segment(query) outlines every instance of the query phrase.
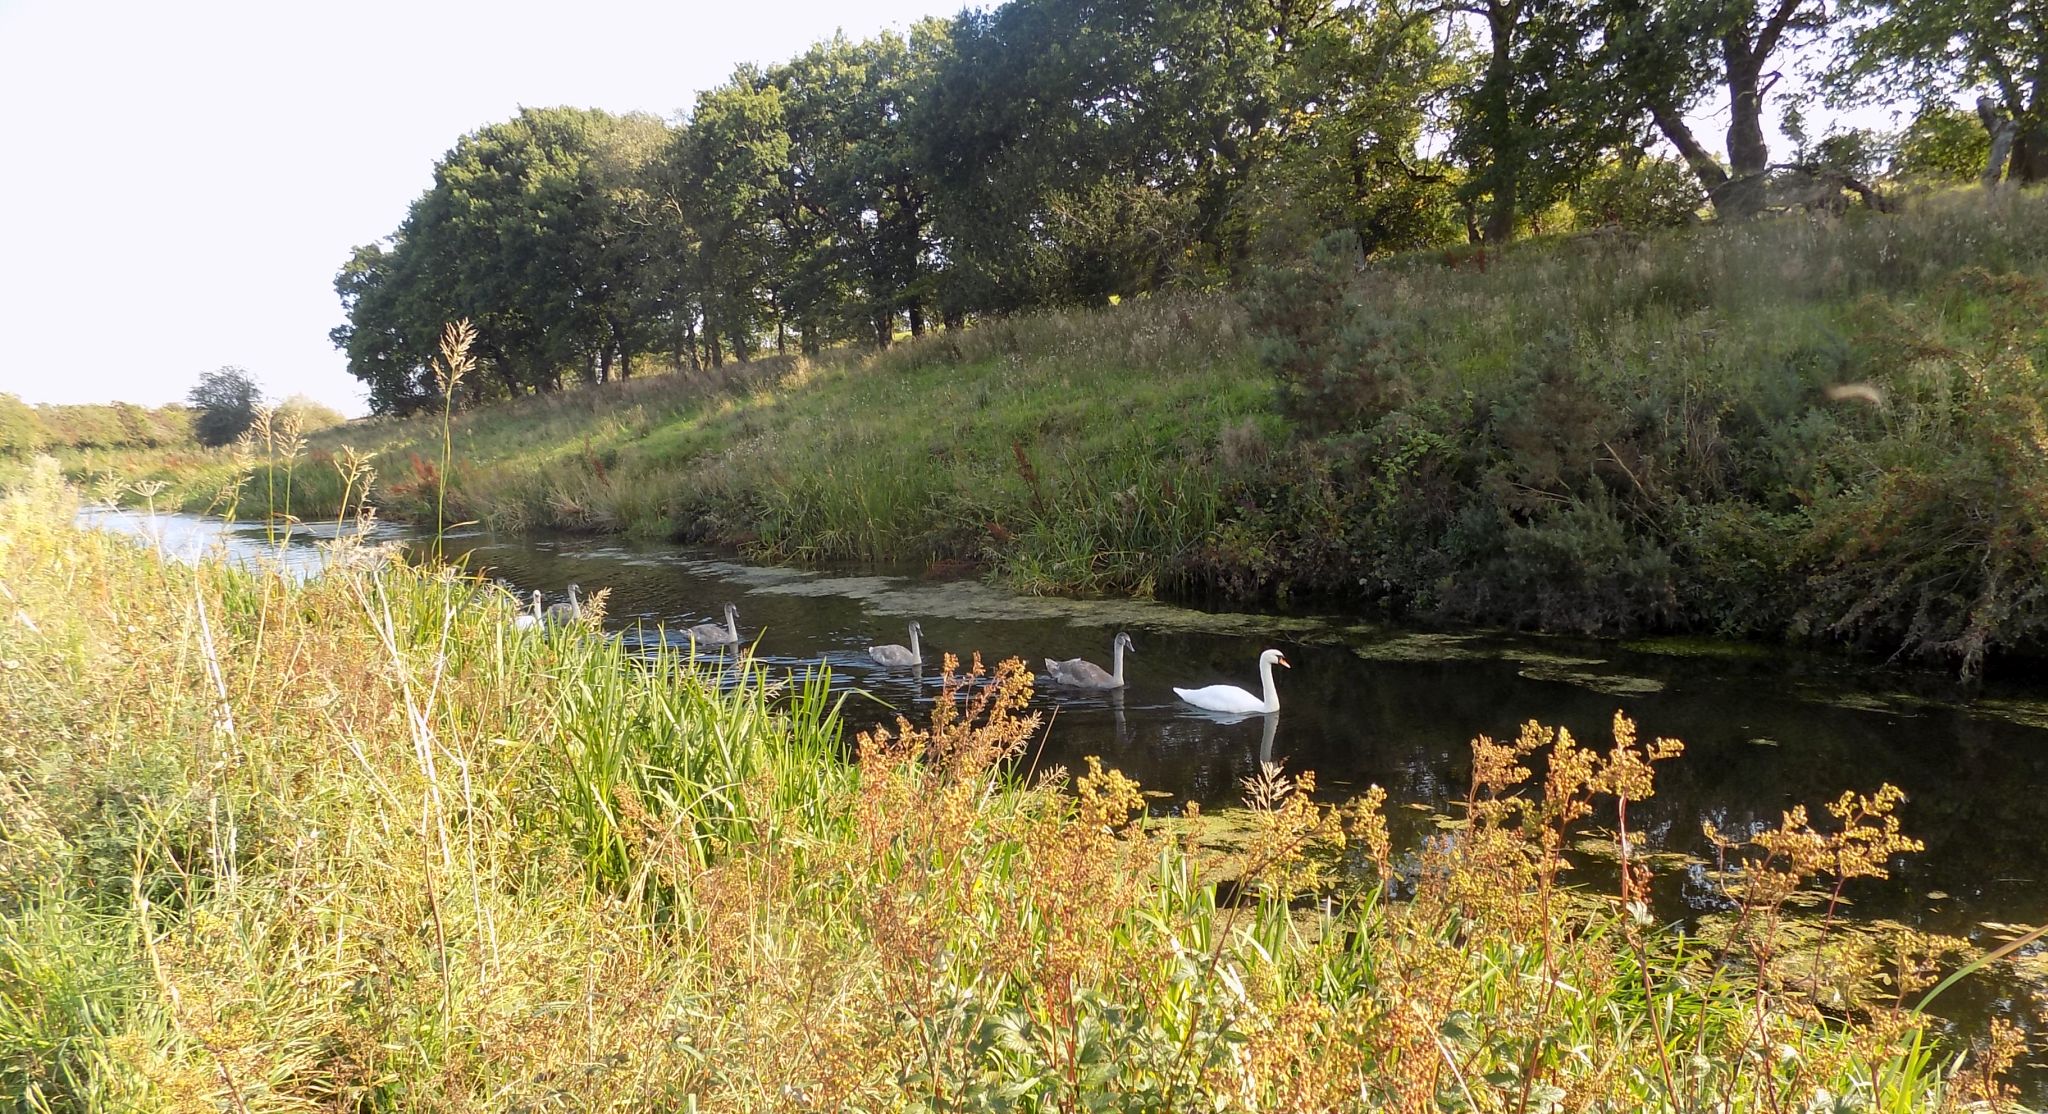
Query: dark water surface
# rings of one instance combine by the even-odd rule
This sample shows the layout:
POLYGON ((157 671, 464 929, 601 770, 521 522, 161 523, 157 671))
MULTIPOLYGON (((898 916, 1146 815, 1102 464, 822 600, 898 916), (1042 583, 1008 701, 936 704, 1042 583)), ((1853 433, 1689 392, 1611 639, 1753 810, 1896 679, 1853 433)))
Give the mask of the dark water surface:
MULTIPOLYGON (((1128 630, 1136 643, 1119 696, 1041 688, 1034 703, 1052 718, 1039 764, 1077 766, 1090 754, 1176 801, 1232 804, 1264 756, 1318 775, 1326 796, 1342 797, 1379 783, 1411 841, 1430 828, 1430 813, 1464 797, 1472 736, 1513 737, 1528 718, 1568 728, 1583 742, 1605 749, 1616 710, 1635 718, 1643 735, 1684 739, 1686 755, 1659 768, 1656 798, 1630 812, 1656 849, 1709 855, 1702 822, 1735 836, 1776 825, 1784 809, 1804 803, 1824 822, 1820 806, 1847 788, 1867 792, 1888 781, 1906 791, 1902 826, 1928 847, 1894 864, 1892 879, 1852 885, 1853 916, 1891 919, 1996 946, 1994 923, 2038 924, 2048 916, 2048 678, 1957 693, 1944 677, 1845 664, 1824 657, 1709 646, 1654 646, 1402 630, 1341 617, 1213 613, 1153 603, 1022 597, 972 581, 938 581, 872 570, 814 571, 748 565, 713 553, 604 539, 510 539, 471 534, 449 539, 449 553, 527 593, 539 587, 553 603, 570 583, 610 590, 608 624, 632 642, 719 618, 724 602, 737 603, 743 638, 758 639, 758 658, 796 671, 828 663, 855 727, 919 711, 936 690, 940 654, 1022 657, 1038 673, 1045 657, 1086 656, 1107 668, 1114 633, 1128 630), (1294 668, 1277 671, 1282 710, 1274 717, 1220 718, 1180 704, 1171 689, 1226 682, 1257 691, 1256 655, 1266 646, 1283 649, 1294 668), (921 620, 927 665, 921 676, 877 666, 865 652, 873 642, 907 643, 906 623, 921 620)), ((273 553, 261 530, 190 518, 92 514, 107 527, 159 535, 168 549, 189 554, 224 542, 234 554, 273 553)), ((2040 990, 1976 979, 1950 993, 1943 1011, 1978 1023, 1994 1013, 2038 1024, 2040 990)), ((1720 902, 1699 872, 1668 872, 1661 897, 1668 916, 1712 913, 1720 902)), ((304 536, 285 548, 287 561, 316 568, 320 551, 304 536)), ((2048 1098, 2042 1074, 2029 1073, 2032 1098, 2048 1098)))

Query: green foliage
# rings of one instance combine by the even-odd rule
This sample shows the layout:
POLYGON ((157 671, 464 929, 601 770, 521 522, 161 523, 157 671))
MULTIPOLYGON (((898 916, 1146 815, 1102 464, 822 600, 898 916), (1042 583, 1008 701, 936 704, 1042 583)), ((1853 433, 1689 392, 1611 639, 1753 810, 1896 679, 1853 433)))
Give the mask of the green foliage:
POLYGON ((1356 236, 1347 231, 1319 241, 1303 265, 1270 269, 1247 293, 1245 304, 1259 359, 1280 385, 1280 411, 1309 430, 1326 431, 1376 419, 1398 403, 1399 375, 1411 369, 1419 354, 1403 346, 1404 330, 1352 299, 1355 273, 1363 264, 1356 236))
POLYGON ((1950 105, 1934 103, 1922 106, 1901 136, 1889 171, 1896 176, 1940 182, 1966 182, 1975 180, 1983 171, 1989 156, 1990 139, 1981 122, 1973 113, 1950 105))
POLYGON ((1474 226, 1486 243, 1503 243, 1515 237, 1520 220, 1562 198, 1573 182, 1598 163, 1601 152, 1622 137, 1628 117, 1616 114, 1603 54, 1597 50, 1598 8, 1565 0, 1485 0, 1469 9, 1484 30, 1485 50, 1471 80, 1456 99, 1454 150, 1470 169, 1459 193, 1472 211, 1485 210, 1474 226))
POLYGON ((339 411, 305 395, 294 395, 278 404, 276 416, 280 423, 289 421, 295 429, 305 433, 315 432, 340 425, 347 420, 339 411))
POLYGON ((1363 268, 1328 250, 1302 267, 1274 270, 1245 297, 1258 355, 1283 387, 1286 411, 1306 435, 1307 476, 1283 472, 1256 498, 1257 553, 1229 548, 1209 560, 1238 591, 1248 569, 1282 583, 1383 597, 1392 608, 1549 629, 1615 632, 1650 627, 1830 638, 1944 661, 1973 676, 1993 650, 2041 648, 2048 606, 2038 590, 2040 459, 2034 334, 1955 332, 1954 321, 2038 322, 2044 313, 2031 278, 1947 280, 1981 259, 2039 275, 2048 265, 2028 220, 2038 202, 1972 204, 1949 198, 1901 220, 1836 228, 1778 250, 1792 226, 1647 242, 1600 238, 1498 260, 1485 277, 1448 277, 1433 266, 1363 268))
MULTIPOLYGON (((2010 391, 1954 395, 1969 417, 1927 418, 1885 379, 1898 353, 1945 345, 1958 355, 1930 357, 1955 384, 1999 365, 1970 338, 2005 295, 1958 272, 2048 273, 2048 220, 2032 194, 1972 191, 1927 196, 1905 212, 1644 233, 1613 231, 1502 250, 1362 260, 1354 240, 1339 236, 1296 265, 1268 267, 1238 305, 1209 296, 1147 297, 1102 310, 1005 317, 868 354, 848 351, 630 383, 457 415, 449 513, 504 529, 616 531, 728 543, 765 556, 971 562, 1032 591, 1171 592, 1249 600, 1309 593, 1408 615, 1608 633, 1661 629, 1841 642, 1975 668, 1987 655, 2038 650, 2040 603, 2017 587, 2024 548, 1962 527, 2026 519, 1997 501, 1998 484, 2026 476, 2023 455, 1984 456, 2010 391), (1906 513, 1905 496, 1942 490, 1942 460, 1969 501, 1906 513), (1893 512, 1920 525, 1894 539, 1871 524, 1893 512), (1890 313, 1917 332, 1873 327, 1890 313)), ((413 421, 352 425, 313 439, 315 457, 349 446, 378 454, 377 505, 390 517, 432 518, 439 431, 413 421)), ((308 470, 301 515, 333 514, 326 466, 308 470)), ((176 490, 186 505, 207 506, 220 480, 198 470, 176 490)))
POLYGON ((194 413, 193 434, 202 446, 217 447, 231 444, 254 424, 262 399, 261 389, 248 373, 239 368, 224 367, 203 375, 188 394, 187 401, 194 413))
POLYGON ((1697 224, 1707 199, 1697 179, 1681 162, 1661 157, 1639 156, 1606 162, 1579 182, 1572 191, 1571 202, 1577 224, 1582 228, 1615 227, 1640 231, 1697 224))
POLYGON ((2048 287, 2036 278, 1968 272, 1940 294, 1953 311, 1977 321, 1959 337, 1890 306, 1871 307, 1872 383, 1883 391, 1884 421, 1852 443, 1863 481, 1818 504, 1809 548, 1819 560, 1815 595, 1804 621, 1861 642, 1897 646, 1900 652, 1956 661, 1973 676, 1994 647, 2040 643, 2048 622, 2048 453, 2048 378, 2041 370, 2048 353, 2048 287))
POLYGON ((25 458, 38 452, 44 447, 44 434, 35 409, 31 407, 12 394, 0 394, 0 453, 17 458, 25 458))
POLYGON ((1821 40, 1839 13, 1816 0, 1604 0, 1594 8, 1603 33, 1602 56, 1613 72, 1601 93, 1613 97, 1625 125, 1646 116, 1690 168, 1720 217, 1749 220, 1767 210, 1774 171, 1766 138, 1766 103, 1783 56, 1821 40), (1717 89, 1727 96, 1720 109, 1728 119, 1725 153, 1714 153, 1694 132, 1685 114, 1717 89))
POLYGON ((2007 178, 2021 183, 2048 180, 2048 119, 2043 118, 2044 96, 2048 96, 2048 41, 2038 32, 2048 11, 2039 0, 2016 0, 2007 4, 1987 4, 1972 0, 1852 0, 1844 9, 1853 30, 1828 75, 1835 98, 1848 102, 1860 97, 1897 98, 1903 94, 1917 96, 1923 104, 1951 103, 1963 95, 1977 95, 1986 112, 2011 120, 2017 131, 2007 178))
POLYGON ((434 187, 416 201, 389 246, 359 246, 334 283, 350 319, 331 336, 348 355, 351 374, 368 383, 373 410, 406 414, 433 404, 440 392, 428 369, 444 322, 471 318, 489 337, 479 351, 489 373, 471 378, 473 400, 558 388, 566 378, 596 381, 630 372, 630 359, 648 348, 649 321, 637 262, 646 254, 644 213, 657 205, 643 176, 669 136, 665 125, 650 117, 568 109, 527 109, 514 119, 466 136, 436 164, 434 187))
POLYGON ((33 408, 42 446, 52 450, 135 449, 174 448, 194 444, 193 413, 179 404, 149 410, 129 403, 44 405, 33 408))

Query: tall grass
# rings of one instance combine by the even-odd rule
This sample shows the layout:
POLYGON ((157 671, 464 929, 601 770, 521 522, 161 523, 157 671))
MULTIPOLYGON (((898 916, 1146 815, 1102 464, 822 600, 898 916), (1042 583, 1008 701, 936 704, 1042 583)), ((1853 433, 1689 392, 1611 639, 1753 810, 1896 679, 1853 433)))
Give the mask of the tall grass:
POLYGON ((1647 922, 1639 895, 1648 866, 1623 838, 1623 892, 1608 897, 1567 886, 1564 851, 1591 811, 1645 798, 1676 744, 1638 741, 1624 719, 1604 752, 1533 724, 1514 742, 1477 741, 1465 821, 1417 849, 1392 845, 1378 791, 1342 809, 1317 802, 1312 775, 1268 771, 1247 788, 1251 819, 1225 889, 1182 836, 1149 819, 1137 785, 1096 765, 1025 785, 1011 761, 1039 732, 1022 666, 948 668, 930 721, 844 740, 823 680, 749 668, 723 679, 671 654, 639 659, 589 625, 515 632, 516 601, 452 570, 411 568, 347 543, 313 581, 219 564, 169 565, 143 547, 74 527, 48 467, 0 506, 0 903, 0 1104, 24 1110, 1119 1109, 1786 1110, 1833 1104, 1889 1112, 2009 1104, 1997 1075, 2018 1051, 2009 1032, 1960 1061, 1898 997, 1932 981, 1923 945, 1904 938, 1895 985, 1847 1009, 1782 950, 1787 896, 1819 877, 1872 872, 1903 847, 1884 792, 1732 847, 1722 884, 1746 913, 1721 942, 1687 939, 1647 922))

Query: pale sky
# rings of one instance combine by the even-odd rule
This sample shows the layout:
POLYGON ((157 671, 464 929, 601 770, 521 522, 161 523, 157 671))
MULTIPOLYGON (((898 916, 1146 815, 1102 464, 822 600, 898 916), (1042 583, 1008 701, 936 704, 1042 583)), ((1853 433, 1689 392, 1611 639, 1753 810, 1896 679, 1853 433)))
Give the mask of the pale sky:
MULTIPOLYGON (((742 62, 780 62, 841 28, 855 38, 961 9, 965 0, 729 0, 725 2, 356 0, 346 3, 0 1, 0 102, 9 108, 0 176, 0 390, 36 402, 130 401, 153 405, 180 399, 200 374, 228 364, 247 368, 274 398, 304 393, 353 415, 365 412, 363 393, 326 335, 342 318, 331 280, 353 246, 388 236, 430 181, 433 162, 463 134, 529 106, 567 105, 673 116, 742 62)), ((1698 122, 1716 149, 1726 122, 1713 117, 1711 103, 1698 122)))
POLYGON ((529 106, 568 105, 673 116, 742 62, 780 62, 841 28, 856 38, 962 8, 962 0, 672 0, 666 3, 400 0, 98 3, 87 0, 0 0, 0 103, 8 107, 0 188, 0 390, 34 402, 130 401, 153 405, 180 399, 201 374, 227 364, 247 368, 275 398, 303 392, 353 415, 365 412, 364 396, 326 335, 342 318, 331 280, 353 246, 388 235, 431 181, 432 164, 463 134, 529 106))

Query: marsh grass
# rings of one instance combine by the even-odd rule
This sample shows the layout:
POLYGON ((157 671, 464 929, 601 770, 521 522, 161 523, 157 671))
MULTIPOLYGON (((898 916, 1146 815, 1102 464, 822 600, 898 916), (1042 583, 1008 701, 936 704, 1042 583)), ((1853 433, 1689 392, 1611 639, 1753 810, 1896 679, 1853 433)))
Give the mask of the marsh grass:
POLYGON ((1788 891, 1875 869, 1904 846, 1886 793, 1850 799, 1819 829, 1795 813, 1779 831, 1728 848, 1722 882, 1745 922, 1718 945, 1649 924, 1638 895, 1648 869, 1623 827, 1624 892, 1608 896, 1567 885, 1564 848, 1590 812, 1647 797, 1676 744, 1640 741, 1624 718, 1604 752, 1532 723, 1514 742, 1477 741, 1464 820, 1417 849, 1392 845, 1378 790, 1343 808, 1318 801, 1312 775, 1269 769, 1246 788, 1251 813, 1228 889, 1199 871, 1191 846, 1148 817, 1137 785, 1096 763, 1027 780, 1013 760, 1040 732, 1021 663, 947 665, 931 717, 846 742, 824 679, 748 667, 722 678, 671 652, 637 658, 591 624, 515 632, 516 601, 472 578, 345 542, 311 581, 261 569, 168 563, 126 540, 73 527, 66 493, 47 465, 0 509, 0 1105, 26 1110, 1042 1109, 1873 1110, 1988 1109, 2007 1100, 1998 1072, 2024 1049, 2010 1031, 1960 1059, 1901 998, 1933 980, 1925 962, 1868 973, 1892 992, 1840 1006, 1771 941, 1788 891))

